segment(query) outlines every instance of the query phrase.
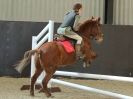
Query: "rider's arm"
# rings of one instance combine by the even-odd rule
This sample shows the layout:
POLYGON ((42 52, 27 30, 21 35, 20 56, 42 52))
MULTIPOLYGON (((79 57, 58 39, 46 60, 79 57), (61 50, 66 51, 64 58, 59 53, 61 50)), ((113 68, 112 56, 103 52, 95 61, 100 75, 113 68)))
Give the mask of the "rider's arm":
POLYGON ((80 18, 80 15, 76 15, 75 17, 75 21, 73 27, 73 28, 76 32, 78 29, 79 22, 80 18))

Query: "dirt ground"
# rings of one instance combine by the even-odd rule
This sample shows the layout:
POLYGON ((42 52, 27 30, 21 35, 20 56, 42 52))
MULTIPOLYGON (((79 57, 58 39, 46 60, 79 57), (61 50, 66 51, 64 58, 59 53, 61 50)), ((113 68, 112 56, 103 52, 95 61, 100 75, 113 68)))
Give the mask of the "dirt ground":
MULTIPOLYGON (((38 90, 35 91, 35 96, 33 97, 32 98, 29 94, 29 90, 26 90, 22 91, 19 89, 23 86, 21 85, 28 85, 30 81, 29 78, 16 78, 4 77, 0 77, 0 99, 47 99, 47 98, 44 94, 45 93, 38 93, 38 90)), ((80 84, 91 87, 95 87, 96 88, 105 90, 119 93, 127 95, 133 96, 133 83, 121 82, 116 81, 98 80, 91 80, 79 79, 75 79, 61 78, 59 79, 80 84)), ((85 91, 77 89, 75 89, 61 85, 57 84, 53 84, 52 86, 60 87, 62 92, 58 92, 51 94, 55 97, 53 98, 48 98, 49 99, 117 99, 112 97, 111 97, 95 93, 85 91)))

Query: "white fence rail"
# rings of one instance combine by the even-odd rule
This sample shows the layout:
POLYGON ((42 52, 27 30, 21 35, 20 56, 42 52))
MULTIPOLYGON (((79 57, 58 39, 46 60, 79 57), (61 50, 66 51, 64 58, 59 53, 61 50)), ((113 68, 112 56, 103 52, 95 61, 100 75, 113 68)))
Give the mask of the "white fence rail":
POLYGON ((120 81, 129 82, 133 82, 133 77, 129 77, 115 76, 107 75, 95 74, 83 73, 71 72, 61 71, 57 71, 56 70, 55 75, 66 76, 79 77, 83 78, 87 78, 100 79, 109 80, 120 81))
POLYGON ((81 89, 82 90, 92 92, 101 94, 111 96, 116 98, 114 99, 118 98, 123 99, 133 99, 133 97, 120 94, 111 92, 98 89, 94 88, 81 85, 77 84, 64 81, 55 79, 51 79, 52 82, 63 85, 73 88, 81 89))

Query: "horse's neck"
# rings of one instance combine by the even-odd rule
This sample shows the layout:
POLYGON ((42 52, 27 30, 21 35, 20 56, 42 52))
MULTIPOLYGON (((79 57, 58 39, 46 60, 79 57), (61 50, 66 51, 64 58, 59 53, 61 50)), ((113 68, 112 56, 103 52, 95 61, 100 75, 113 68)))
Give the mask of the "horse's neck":
POLYGON ((91 55, 87 53, 90 53, 91 47, 92 49, 91 42, 90 43, 91 39, 90 41, 87 37, 83 36, 83 43, 81 48, 82 54, 86 56, 88 54, 89 55, 91 55))
MULTIPOLYGON (((79 28, 78 33, 83 39, 83 41, 84 45, 89 46, 91 47, 91 42, 90 38, 91 30, 91 26, 89 24, 88 28, 84 28, 83 30, 83 28, 79 28)), ((84 46, 84 47, 85 47, 86 46, 84 46)))
POLYGON ((84 42, 89 42, 90 44, 91 41, 88 37, 84 36, 82 36, 84 42))
POLYGON ((84 36, 81 38, 83 38, 83 42, 82 46, 83 44, 82 48, 85 49, 89 47, 90 49, 91 47, 91 40, 88 38, 84 36))
POLYGON ((90 38, 91 30, 91 28, 89 26, 88 29, 82 30, 84 29, 80 29, 79 28, 78 33, 81 37, 86 37, 90 38))

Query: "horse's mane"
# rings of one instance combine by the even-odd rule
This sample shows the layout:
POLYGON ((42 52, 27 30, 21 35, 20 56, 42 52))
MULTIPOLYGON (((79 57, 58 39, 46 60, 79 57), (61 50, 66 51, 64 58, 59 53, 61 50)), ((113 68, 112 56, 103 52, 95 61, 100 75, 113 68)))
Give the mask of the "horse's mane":
POLYGON ((89 19, 85 21, 79 25, 78 30, 79 35, 80 34, 87 31, 89 26, 90 26, 97 22, 95 19, 89 19))

